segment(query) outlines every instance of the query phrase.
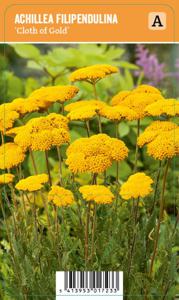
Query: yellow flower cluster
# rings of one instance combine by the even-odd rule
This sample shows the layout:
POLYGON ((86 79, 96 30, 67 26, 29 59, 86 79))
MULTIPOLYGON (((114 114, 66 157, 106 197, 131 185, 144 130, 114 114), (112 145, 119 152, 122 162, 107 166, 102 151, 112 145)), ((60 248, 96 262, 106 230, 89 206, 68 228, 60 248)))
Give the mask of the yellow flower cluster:
POLYGON ((30 96, 28 97, 34 99, 40 102, 41 100, 42 102, 44 101, 48 103, 52 103, 57 102, 63 103, 66 101, 71 99, 75 97, 79 90, 77 87, 73 86, 52 86, 48 87, 43 87, 32 92, 30 96))
POLYGON ((153 122, 144 130, 149 131, 156 131, 160 132, 165 131, 169 131, 177 128, 177 125, 175 123, 168 121, 155 121, 153 122))
POLYGON ((41 104, 34 100, 29 98, 15 98, 11 103, 11 107, 12 105, 13 110, 17 112, 22 116, 28 113, 35 112, 33 111, 38 111, 43 108, 46 108, 46 105, 41 104))
POLYGON ((140 148, 141 147, 147 144, 147 153, 151 156, 157 159, 161 160, 165 158, 170 158, 176 155, 178 155, 179 151, 179 126, 171 122, 167 121, 156 121, 146 128, 144 132, 140 135, 137 141, 137 142, 140 148))
POLYGON ((128 91, 124 91, 124 93, 119 93, 112 98, 112 105, 120 105, 125 106, 135 111, 137 118, 135 119, 140 119, 144 118, 147 114, 145 110, 148 105, 162 99, 164 99, 161 94, 160 91, 155 88, 151 86, 146 85, 143 85, 139 86, 130 92, 128 91))
POLYGON ((35 151, 40 150, 40 151, 49 150, 53 146, 60 146, 65 143, 68 143, 70 139, 69 135, 68 124, 68 119, 60 114, 52 113, 47 116, 31 119, 26 125, 21 127, 21 130, 17 134, 14 141, 24 149, 30 148, 30 149, 35 151))
POLYGON ((22 148, 16 144, 14 143, 6 143, 0 146, 0 169, 10 169, 18 165, 23 162, 25 158, 25 154, 22 148))
POLYGON ((151 193, 153 189, 152 189, 151 185, 153 182, 153 180, 148 176, 145 173, 139 172, 132 175, 130 176, 126 182, 122 185, 119 193, 123 199, 127 200, 131 199, 135 199, 141 197, 145 197, 151 193))
POLYGON ((119 105, 114 106, 104 105, 99 111, 99 115, 113 121, 115 121, 117 122, 124 119, 129 120, 129 121, 137 119, 137 115, 134 110, 131 109, 125 106, 119 105))
POLYGON ((66 163, 71 171, 71 172, 76 173, 80 172, 81 173, 85 172, 100 173, 104 171, 112 165, 112 160, 120 161, 126 158, 128 154, 128 149, 125 145, 123 141, 113 138, 112 138, 105 134, 97 134, 99 135, 94 135, 89 138, 81 138, 77 140, 70 145, 67 150, 67 158, 66 163))
POLYGON ((114 199, 114 195, 112 193, 109 188, 102 185, 87 185, 80 187, 79 190, 81 193, 83 197, 86 201, 93 201, 98 204, 108 204, 112 203, 113 199, 114 199))
POLYGON ((0 185, 12 183, 14 179, 14 175, 9 173, 5 173, 1 175, 0 176, 0 185))
POLYGON ((19 118, 19 114, 15 111, 14 112, 10 102, 6 104, 1 104, 0 107, 0 131, 4 133, 6 129, 8 129, 12 128, 15 121, 16 120, 19 118))
POLYGON ((31 192, 40 190, 43 186, 43 184, 47 183, 48 181, 48 175, 46 174, 40 174, 38 175, 30 176, 24 179, 22 179, 15 185, 16 189, 23 191, 27 191, 31 192))
POLYGON ((128 96, 130 95, 131 91, 121 91, 118 93, 112 98, 111 103, 112 106, 119 105, 120 105, 123 100, 128 96))
POLYGON ((134 93, 140 93, 155 94, 160 94, 161 96, 161 93, 157 88, 150 85, 148 85, 142 84, 144 85, 140 85, 131 92, 134 93))
POLYGON ((113 73, 117 73, 118 72, 118 68, 110 65, 96 64, 98 65, 94 65, 87 67, 82 68, 75 71, 70 75, 70 81, 74 82, 75 81, 87 81, 93 84, 100 80, 101 79, 113 73))
POLYGON ((65 107, 65 110, 69 112, 67 116, 69 120, 81 120, 83 121, 88 120, 96 116, 101 108, 105 105, 105 103, 101 101, 95 100, 83 100, 73 103, 70 104, 65 107))
POLYGON ((144 145, 149 143, 153 140, 160 134, 163 132, 167 132, 166 133, 170 131, 175 130, 177 129, 177 125, 175 123, 168 121, 154 121, 147 127, 146 128, 143 133, 141 133, 137 140, 137 143, 139 147, 143 147, 144 145))
POLYGON ((98 110, 104 106, 105 104, 105 103, 99 100, 95 100, 91 99, 92 100, 82 100, 72 103, 69 104, 65 106, 65 111, 70 112, 74 110, 82 108, 86 106, 89 107, 89 106, 97 111, 98 110))
POLYGON ((15 136, 22 130, 23 126, 18 126, 20 127, 15 127, 10 129, 6 131, 6 136, 9 136, 14 137, 15 136))
POLYGON ((132 93, 124 99, 121 103, 121 105, 124 105, 135 111, 137 115, 137 119, 141 119, 145 117, 147 114, 145 111, 146 106, 147 106, 152 103, 159 100, 161 98, 160 94, 144 93, 136 93, 132 94, 132 93))
MULTIPOLYGON (((50 87, 43 87, 32 92, 28 98, 18 98, 14 99, 11 103, 8 104, 8 110, 7 112, 11 111, 11 115, 12 117, 12 111, 14 115, 18 115, 16 118, 16 120, 19 116, 19 114, 22 116, 28 113, 30 113, 36 111, 40 111, 40 112, 45 110, 51 105, 55 102, 59 102, 62 103, 73 98, 78 92, 80 90, 76 87, 72 86, 54 86, 50 87)), ((10 116, 6 115, 6 123, 8 123, 7 120, 9 120, 10 116)), ((0 116, 1 114, 1 107, 0 109, 0 116)), ((8 127, 6 128, 11 128, 12 126, 8 127)))
POLYGON ((80 108, 72 110, 70 113, 68 113, 67 117, 70 121, 81 120, 83 121, 88 120, 96 116, 96 114, 97 114, 95 109, 93 109, 90 105, 88 106, 84 106, 80 108))
POLYGON ((71 205, 74 203, 74 198, 73 193, 69 190, 66 189, 62 187, 56 186, 52 186, 50 192, 48 194, 48 200, 53 202, 56 206, 61 207, 63 207, 71 205))
POLYGON ((160 100, 147 106, 145 110, 145 111, 148 115, 155 116, 159 116, 165 114, 163 115, 172 116, 179 116, 179 101, 174 99, 163 99, 165 100, 160 100))
POLYGON ((179 155, 179 126, 177 129, 160 133, 154 140, 147 145, 147 153, 155 159, 162 160, 166 158, 171 158, 177 155, 179 155))

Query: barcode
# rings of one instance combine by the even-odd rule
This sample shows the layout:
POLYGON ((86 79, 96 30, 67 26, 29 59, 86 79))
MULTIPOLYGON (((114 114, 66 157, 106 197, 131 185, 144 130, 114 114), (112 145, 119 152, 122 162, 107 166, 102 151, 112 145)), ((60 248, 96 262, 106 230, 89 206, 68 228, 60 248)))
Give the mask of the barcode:
POLYGON ((112 289, 116 289, 118 292, 120 288, 120 278, 119 273, 121 272, 113 271, 70 271, 66 272, 64 272, 64 290, 76 288, 74 289, 83 289, 81 288, 88 289, 96 289, 94 288, 101 289, 108 289, 106 288, 112 289))

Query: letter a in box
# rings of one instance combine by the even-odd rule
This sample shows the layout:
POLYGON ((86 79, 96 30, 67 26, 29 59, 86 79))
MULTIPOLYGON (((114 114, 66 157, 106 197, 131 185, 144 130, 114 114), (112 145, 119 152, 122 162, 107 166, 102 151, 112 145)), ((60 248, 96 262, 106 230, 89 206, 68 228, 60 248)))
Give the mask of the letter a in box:
POLYGON ((150 14, 149 12, 148 19, 148 28, 151 30, 165 30, 166 28, 166 13, 164 12, 151 12, 150 14))

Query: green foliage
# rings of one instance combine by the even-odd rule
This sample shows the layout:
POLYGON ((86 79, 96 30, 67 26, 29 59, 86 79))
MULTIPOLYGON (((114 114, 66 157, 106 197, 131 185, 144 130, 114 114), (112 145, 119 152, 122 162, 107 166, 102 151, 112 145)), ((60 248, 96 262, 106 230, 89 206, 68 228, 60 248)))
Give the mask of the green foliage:
MULTIPOLYGON (((55 47, 44 54, 41 54, 37 46, 31 45, 16 44, 11 46, 20 57, 28 59, 27 62, 27 68, 43 74, 44 77, 36 78, 37 83, 30 81, 29 83, 29 77, 24 84, 26 91, 30 83, 34 89, 39 85, 58 84, 69 84, 68 76, 70 71, 74 69, 94 64, 109 64, 118 66, 121 70, 121 74, 112 76, 112 78, 107 78, 98 84, 98 89, 103 99, 107 99, 109 90, 113 87, 113 94, 114 94, 123 89, 132 89, 134 85, 133 78, 130 71, 138 69, 138 66, 120 59, 125 55, 125 50, 122 48, 110 45, 82 44, 77 47, 55 47)), ((81 96, 85 98, 93 97, 92 88, 84 83, 78 83, 81 91, 81 96)))
MULTIPOLYGON (((9 101, 17 97, 27 97, 32 91, 41 86, 51 85, 58 85, 69 84, 69 73, 76 68, 78 68, 94 64, 111 64, 120 68, 120 74, 109 77, 100 82, 97 87, 102 99, 108 101, 109 98, 119 91, 125 89, 132 89, 134 85, 133 78, 131 72, 139 68, 137 66, 124 60, 126 49, 110 45, 82 44, 75 47, 55 47, 42 54, 38 46, 27 44, 13 44, 10 46, 6 46, 4 57, 0 55, 0 70, 2 79, 0 83, 0 99, 1 103, 9 101), (6 56, 9 52, 17 55, 18 64, 26 66, 26 68, 21 68, 17 67, 19 73, 23 73, 23 80, 18 77, 8 66, 8 60, 6 56), (111 90, 113 91, 111 95, 111 90)), ((80 90, 79 97, 90 99, 94 97, 92 87, 85 83, 79 83, 80 90)))
POLYGON ((27 59, 31 59, 38 60, 39 55, 40 57, 40 52, 37 47, 34 46, 29 44, 12 44, 12 46, 18 55, 22 57, 27 59))
POLYGON ((23 93, 23 91, 24 87, 21 79, 13 74, 12 72, 5 72, 4 74, 5 78, 4 79, 6 83, 6 97, 9 99, 14 99, 20 97, 23 93))

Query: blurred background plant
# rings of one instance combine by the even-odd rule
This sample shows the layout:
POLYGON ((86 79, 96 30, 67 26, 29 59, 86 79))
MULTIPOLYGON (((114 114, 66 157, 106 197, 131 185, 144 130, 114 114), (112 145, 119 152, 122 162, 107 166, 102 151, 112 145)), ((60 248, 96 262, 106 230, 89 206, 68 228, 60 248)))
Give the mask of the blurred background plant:
MULTIPOLYGON (((146 83, 155 85, 167 92, 171 96, 176 97, 178 92, 178 86, 175 84, 179 76, 178 49, 178 45, 122 45, 109 45, 83 44, 79 45, 73 44, 66 45, 44 44, 42 45, 16 44, 10 45, 0 45, 0 74, 1 78, 0 85, 0 102, 9 101, 16 97, 27 96, 33 90, 44 85, 65 84, 69 82, 68 78, 69 72, 77 68, 98 63, 106 63, 120 67, 121 71, 120 76, 116 76, 112 78, 107 78, 97 86, 103 100, 107 100, 112 96, 110 90, 111 86, 113 94, 121 90, 132 89, 135 84, 146 83), (135 77, 132 76, 134 73, 135 77)), ((78 96, 83 98, 92 97, 92 91, 88 85, 84 83, 80 83, 81 94, 78 96)))

